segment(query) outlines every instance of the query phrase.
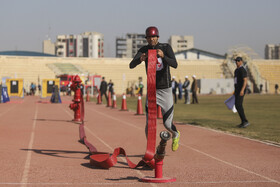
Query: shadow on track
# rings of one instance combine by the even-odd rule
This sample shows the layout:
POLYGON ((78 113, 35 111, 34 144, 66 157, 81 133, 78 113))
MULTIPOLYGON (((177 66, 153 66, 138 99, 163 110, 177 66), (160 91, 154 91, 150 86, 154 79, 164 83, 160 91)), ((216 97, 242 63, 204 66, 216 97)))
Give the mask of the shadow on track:
POLYGON ((71 120, 66 120, 52 119, 34 119, 32 120, 41 121, 48 121, 61 122, 74 122, 71 120))
POLYGON ((85 154, 87 155, 83 158, 85 159, 89 159, 89 152, 74 151, 62 150, 57 150, 41 149, 22 149, 20 150, 27 151, 32 151, 38 154, 40 154, 50 156, 63 158, 67 158, 82 159, 79 157, 63 156, 63 154, 85 154))
POLYGON ((105 180, 114 181, 119 181, 132 180, 138 180, 136 181, 140 180, 140 178, 131 176, 129 176, 124 178, 122 177, 118 179, 110 179, 106 178, 105 180))

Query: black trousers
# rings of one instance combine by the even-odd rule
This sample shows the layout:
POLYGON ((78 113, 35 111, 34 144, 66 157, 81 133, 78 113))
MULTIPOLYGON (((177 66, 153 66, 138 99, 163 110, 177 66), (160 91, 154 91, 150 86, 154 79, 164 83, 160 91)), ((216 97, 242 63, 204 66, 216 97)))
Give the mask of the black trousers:
POLYGON ((185 96, 184 94, 185 100, 185 105, 188 101, 188 90, 185 90, 185 96))
POLYGON ((105 95, 106 101, 108 101, 108 97, 106 92, 101 92, 101 102, 102 100, 102 96, 105 95))
POLYGON ((198 103, 197 93, 194 91, 192 93, 192 104, 198 103))
POLYGON ((237 110, 240 117, 242 123, 247 122, 248 122, 248 121, 245 115, 243 107, 243 100, 245 95, 243 96, 238 95, 240 94, 235 94, 235 106, 237 110))
POLYGON ((174 103, 176 104, 177 103, 177 99, 176 90, 173 89, 172 92, 174 96, 174 103))

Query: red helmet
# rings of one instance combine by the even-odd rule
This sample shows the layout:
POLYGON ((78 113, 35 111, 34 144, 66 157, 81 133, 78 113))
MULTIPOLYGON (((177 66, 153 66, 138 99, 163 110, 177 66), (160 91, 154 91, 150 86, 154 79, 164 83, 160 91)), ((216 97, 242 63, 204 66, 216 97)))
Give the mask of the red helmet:
POLYGON ((147 28, 146 31, 146 37, 155 36, 159 37, 159 32, 157 28, 158 27, 152 26, 151 26, 147 28))
POLYGON ((73 80, 75 82, 81 82, 81 80, 79 76, 77 75, 76 75, 73 80))

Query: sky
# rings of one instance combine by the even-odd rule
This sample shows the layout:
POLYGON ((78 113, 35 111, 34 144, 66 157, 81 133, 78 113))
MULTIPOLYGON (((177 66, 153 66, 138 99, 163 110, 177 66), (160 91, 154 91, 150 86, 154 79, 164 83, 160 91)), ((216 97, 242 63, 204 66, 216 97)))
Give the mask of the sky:
POLYGON ((115 57, 115 45, 116 37, 124 37, 128 33, 145 33, 147 26, 156 26, 159 30, 160 37, 159 42, 166 43, 171 35, 190 35, 194 37, 194 47, 203 50, 222 55, 237 47, 241 46, 252 49, 260 58, 264 57, 265 44, 280 44, 280 26, 279 22, 280 14, 280 0, 0 0, 0 51, 19 50, 42 52, 42 42, 49 37, 54 43, 57 35, 66 34, 80 34, 87 31, 94 32, 99 32, 104 34, 104 49, 105 57, 115 57))

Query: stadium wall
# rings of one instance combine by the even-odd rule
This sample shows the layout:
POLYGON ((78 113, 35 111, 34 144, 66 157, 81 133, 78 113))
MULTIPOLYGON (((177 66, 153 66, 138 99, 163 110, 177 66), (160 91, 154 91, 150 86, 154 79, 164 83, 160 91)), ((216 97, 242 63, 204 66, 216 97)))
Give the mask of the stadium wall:
MULTIPOLYGON (((32 81, 36 84, 43 79, 53 79, 56 75, 54 71, 48 67, 48 64, 59 63, 69 63, 81 67, 84 71, 85 75, 89 74, 93 75, 95 74, 104 76, 108 83, 111 78, 114 83, 115 93, 120 94, 125 93, 127 88, 139 83, 139 77, 143 77, 144 89, 144 93, 146 93, 146 75, 144 63, 141 64, 134 69, 129 69, 129 64, 132 59, 128 58, 102 58, 98 59, 82 58, 72 58, 50 57, 33 57, 11 56, 0 56, 0 78, 6 77, 15 78, 24 78, 24 86, 27 91, 32 81)), ((176 69, 171 68, 171 76, 175 76, 177 81, 181 80, 182 84, 184 82, 184 78, 187 74, 190 77, 195 74, 198 79, 219 79, 224 78, 223 72, 221 66, 224 60, 178 60, 178 68, 176 69)))

